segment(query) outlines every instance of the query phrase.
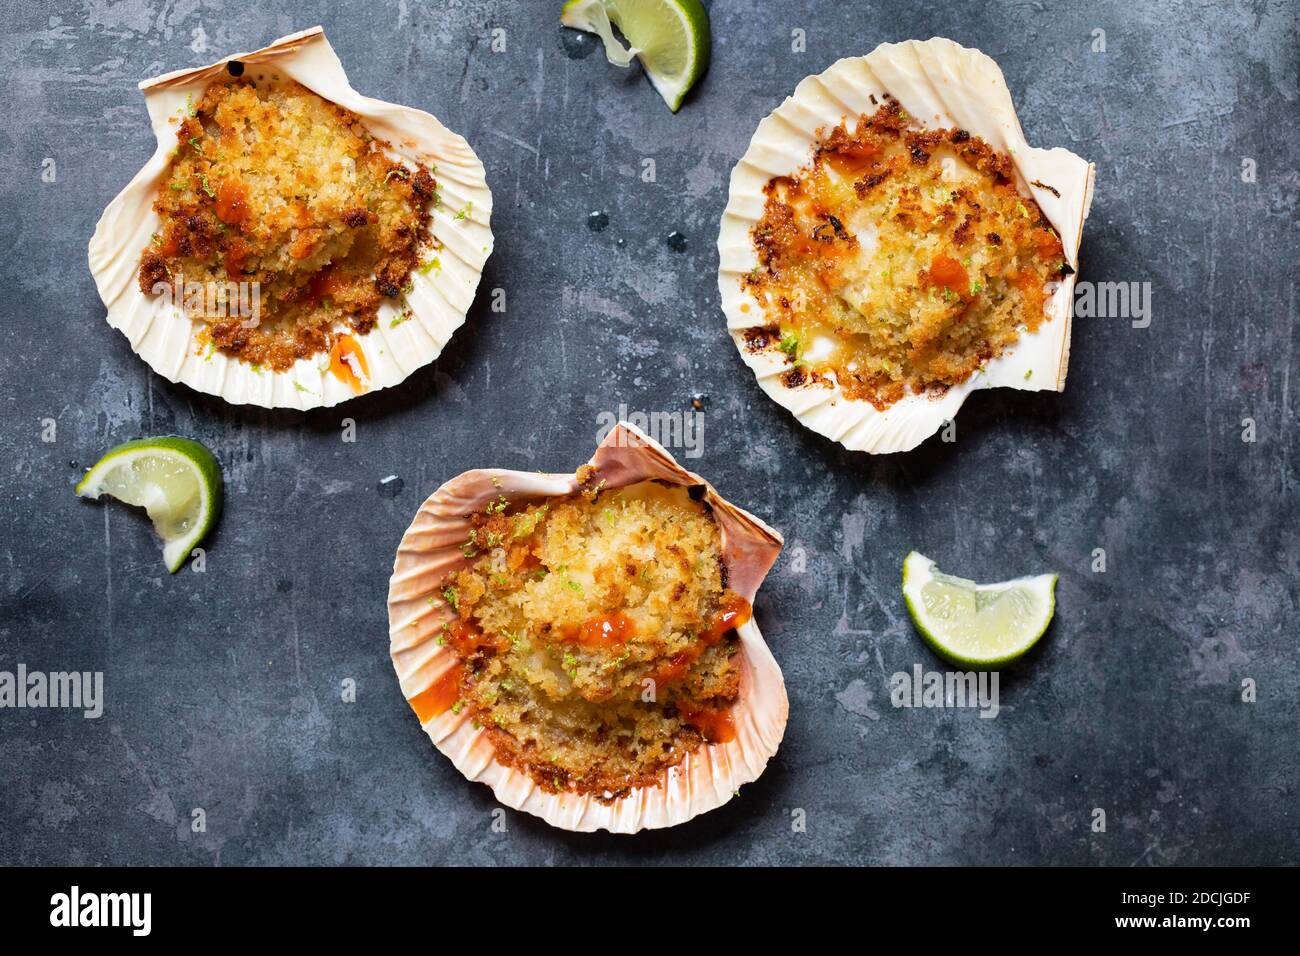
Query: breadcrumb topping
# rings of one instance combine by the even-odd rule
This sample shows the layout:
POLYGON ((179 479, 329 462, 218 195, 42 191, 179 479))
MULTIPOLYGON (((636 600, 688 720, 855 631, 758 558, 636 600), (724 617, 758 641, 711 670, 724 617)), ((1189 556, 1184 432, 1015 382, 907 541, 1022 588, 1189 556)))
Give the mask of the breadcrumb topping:
POLYGON ((499 761, 526 771, 546 789, 591 793, 604 800, 617 799, 634 786, 648 785, 706 741, 725 742, 733 733, 728 712, 740 689, 735 628, 748 619, 748 604, 725 588, 719 529, 707 506, 691 499, 686 489, 646 481, 614 492, 594 487, 581 495, 513 509, 503 497, 478 516, 462 550, 472 563, 447 581, 442 596, 459 614, 441 636, 461 660, 460 702, 489 733, 499 761))
POLYGON ((875 113, 822 132, 812 162, 791 176, 773 178, 767 185, 765 211, 752 233, 760 265, 742 280, 771 321, 746 333, 745 347, 752 351, 780 350, 788 366, 782 378, 788 387, 828 387, 837 382, 846 395, 884 409, 910 392, 937 392, 961 382, 1043 322, 1050 283, 1073 271, 1064 260, 1061 241, 1032 198, 1017 192, 1011 159, 962 129, 923 130, 891 99, 875 113))
POLYGON ((162 225, 143 254, 138 279, 147 296, 168 286, 190 317, 207 322, 201 339, 239 359, 280 371, 302 358, 328 351, 338 336, 349 329, 364 335, 374 324, 381 301, 402 294, 430 239, 428 208, 437 202, 436 183, 429 167, 393 158, 390 145, 369 135, 358 116, 291 81, 245 78, 211 85, 179 126, 177 150, 161 183, 155 206, 162 225), (239 283, 257 283, 259 307, 256 317, 239 312, 232 299, 239 283), (185 291, 193 283, 218 292, 195 297, 185 291))

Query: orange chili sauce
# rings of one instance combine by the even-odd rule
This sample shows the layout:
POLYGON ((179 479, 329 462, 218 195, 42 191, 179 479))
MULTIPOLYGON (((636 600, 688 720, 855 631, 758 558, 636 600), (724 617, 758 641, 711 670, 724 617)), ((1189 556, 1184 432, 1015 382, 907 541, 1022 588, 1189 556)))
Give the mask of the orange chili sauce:
POLYGON ((714 645, 722 641, 726 634, 742 626, 752 618, 752 608, 744 598, 733 592, 727 590, 707 627, 700 634, 697 642, 675 655, 650 676, 657 686, 662 686, 681 678, 706 647, 714 645))
POLYGON ((338 378, 350 386, 355 393, 361 393, 367 387, 353 371, 349 363, 345 361, 344 356, 350 355, 354 357, 366 379, 370 376, 368 365, 363 352, 351 335, 341 335, 335 341, 330 351, 330 371, 338 378))
POLYGON ((712 645, 720 642, 727 633, 742 626, 752 618, 752 608, 744 598, 732 591, 725 592, 718 609, 714 614, 708 628, 700 635, 705 644, 712 645))
POLYGON ((236 237, 231 240, 223 257, 223 263, 228 274, 232 277, 242 274, 243 270, 250 248, 247 242, 241 237, 236 237))
POLYGON ((589 648, 608 648, 620 646, 628 641, 635 633, 635 625, 629 616, 622 612, 616 612, 609 615, 598 616, 590 619, 578 627, 568 626, 561 630, 562 640, 589 648))
POLYGON ((504 642, 496 637, 488 636, 472 622, 458 618, 449 624, 444 632, 448 643, 462 658, 470 656, 480 649, 487 648, 498 650, 504 650, 504 642))
POLYGON ((967 271, 960 262, 949 256, 940 254, 935 256, 928 271, 928 279, 935 285, 960 295, 966 294, 969 288, 969 281, 967 271))
POLYGON ((239 225, 246 220, 248 213, 245 190, 242 183, 236 180, 227 179, 222 181, 217 190, 215 215, 224 223, 230 225, 239 225))
POLYGON ((460 698, 463 669, 462 665, 456 664, 437 678, 428 688, 409 699, 409 703, 419 719, 422 723, 450 709, 460 698))
POLYGON ((667 664, 661 666, 650 675, 656 686, 663 686, 683 676, 690 665, 698 654, 693 654, 683 651, 673 656, 667 664))
POLYGON ((841 175, 848 178, 855 178, 867 168, 881 152, 880 147, 873 143, 856 141, 841 144, 833 151, 827 150, 820 153, 818 158, 841 175))
MULTIPOLYGON (((680 660, 684 655, 680 654, 673 658, 666 670, 671 672, 670 680, 681 676, 694 658, 698 657, 703 647, 717 644, 730 632, 742 626, 752 618, 752 607, 742 596, 728 590, 724 595, 708 626, 700 635, 700 642, 690 650, 691 656, 686 660, 680 660)), ((729 709, 701 708, 681 709, 681 715, 686 722, 697 729, 707 742, 719 744, 734 740, 736 736, 734 719, 729 709)))
POLYGON ((733 716, 728 709, 701 708, 680 711, 682 718, 689 724, 697 729, 708 743, 725 743, 736 739, 736 730, 733 716))
MULTIPOLYGON (((656 684, 663 685, 680 678, 699 656, 703 648, 719 643, 727 633, 742 626, 752 618, 752 607, 742 596, 728 591, 695 645, 677 654, 653 676, 656 684)), ((589 619, 580 626, 564 628, 562 639, 586 647, 615 647, 626 643, 635 633, 635 623, 622 611, 589 619)), ((463 666, 458 664, 409 702, 422 722, 451 708, 459 698, 463 666)), ((700 707, 680 710, 683 720, 697 729, 708 743, 726 743, 736 738, 734 719, 729 710, 700 707)), ((445 630, 448 644, 463 658, 486 646, 500 650, 499 641, 486 635, 471 622, 457 618, 445 630)))

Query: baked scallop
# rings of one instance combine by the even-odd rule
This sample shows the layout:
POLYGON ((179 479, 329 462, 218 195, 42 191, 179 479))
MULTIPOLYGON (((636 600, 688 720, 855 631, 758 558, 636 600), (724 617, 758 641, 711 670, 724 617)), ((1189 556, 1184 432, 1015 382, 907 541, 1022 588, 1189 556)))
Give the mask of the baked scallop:
POLYGON ((754 594, 779 553, 782 537, 762 521, 725 501, 702 479, 682 469, 661 447, 629 425, 620 423, 574 476, 491 470, 468 471, 443 485, 424 503, 397 551, 389 593, 390 653, 405 696, 433 742, 468 778, 489 784, 500 802, 568 830, 627 832, 674 825, 727 802, 741 785, 757 778, 781 741, 789 709, 780 670, 752 618, 754 594))
POLYGON ((482 164, 467 143, 425 112, 364 97, 353 90, 320 27, 279 39, 266 48, 140 83, 159 146, 147 164, 106 209, 90 242, 89 262, 111 326, 124 331, 136 352, 159 374, 233 403, 300 408, 329 405, 397 383, 436 358, 466 316, 493 242, 489 224, 492 203, 482 164))
POLYGON ((1066 149, 1039 150, 1026 144, 1001 72, 989 57, 942 38, 882 45, 867 56, 843 59, 823 73, 804 80, 787 100, 761 123, 732 177, 719 237, 721 302, 735 343, 763 389, 809 427, 855 450, 882 453, 911 449, 952 419, 968 393, 977 388, 1063 389, 1068 361, 1072 295, 1083 223, 1091 203, 1094 167, 1066 149))

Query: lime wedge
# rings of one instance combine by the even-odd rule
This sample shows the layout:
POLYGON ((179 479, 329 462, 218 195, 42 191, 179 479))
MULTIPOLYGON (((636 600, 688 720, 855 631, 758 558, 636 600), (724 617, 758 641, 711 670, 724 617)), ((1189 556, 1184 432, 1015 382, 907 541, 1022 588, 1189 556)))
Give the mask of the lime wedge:
POLYGON ((216 460, 204 446, 192 440, 176 437, 158 437, 126 442, 110 450, 87 472, 75 489, 79 496, 94 499, 106 494, 127 504, 144 507, 163 543, 163 556, 169 572, 176 573, 190 555, 193 548, 211 529, 221 509, 223 486, 220 468, 216 460))
POLYGON ((1057 574, 1046 574, 985 585, 942 573, 932 560, 912 551, 903 562, 902 590, 913 621, 925 640, 937 654, 955 665, 988 670, 1010 663, 1031 648, 1046 630, 1054 614, 1057 574))
POLYGON ((710 53, 709 18, 699 0, 569 0, 562 9, 561 23, 565 26, 597 34, 604 42, 607 58, 612 64, 627 67, 635 55, 640 61, 651 82, 674 113, 678 110, 685 95, 707 67, 710 53), (627 50, 614 35, 610 25, 617 26, 633 48, 627 50))

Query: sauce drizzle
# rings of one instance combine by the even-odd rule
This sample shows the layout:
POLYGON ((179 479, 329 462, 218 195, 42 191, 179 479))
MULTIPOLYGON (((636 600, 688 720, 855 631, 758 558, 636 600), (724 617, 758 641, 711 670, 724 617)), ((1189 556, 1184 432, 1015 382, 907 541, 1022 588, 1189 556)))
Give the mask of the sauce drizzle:
POLYGON ((575 630, 569 629, 564 633, 564 640, 590 648, 607 648, 620 646, 626 643, 635 633, 635 625, 629 616, 621 612, 591 618, 575 630))
POLYGON ((731 591, 726 591, 708 627, 700 636, 705 644, 712 645, 720 642, 727 633, 742 626, 752 618, 752 607, 742 596, 731 591))
POLYGON ((330 371, 339 379, 350 386, 355 393, 359 394, 367 389, 370 384, 368 364, 360 347, 352 336, 344 334, 338 337, 330 351, 330 371))
POLYGON ((683 708, 680 712, 685 722, 696 728, 708 743, 715 744, 728 743, 736 738, 735 722, 730 710, 702 707, 694 709, 683 708))
POLYGON ((422 724, 452 708, 460 698, 462 677, 464 672, 462 665, 456 664, 441 675, 426 689, 410 699, 409 703, 422 724))

